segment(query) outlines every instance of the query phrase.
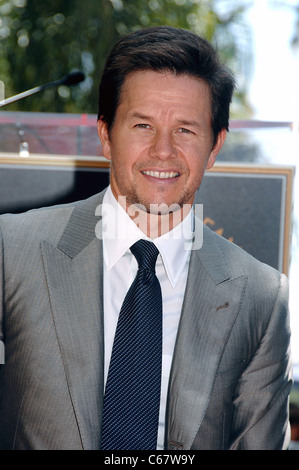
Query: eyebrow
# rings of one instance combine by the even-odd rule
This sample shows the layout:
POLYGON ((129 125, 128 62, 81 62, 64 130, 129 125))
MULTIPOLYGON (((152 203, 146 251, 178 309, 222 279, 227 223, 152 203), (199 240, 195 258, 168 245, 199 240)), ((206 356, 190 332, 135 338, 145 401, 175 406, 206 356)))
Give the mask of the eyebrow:
POLYGON ((135 118, 143 120, 151 120, 152 118, 151 116, 145 115, 141 113, 137 112, 133 112, 129 117, 132 119, 133 118, 135 118))
POLYGON ((182 119, 181 121, 179 118, 178 122, 179 124, 189 126, 195 126, 200 127, 200 124, 196 121, 186 120, 182 119))

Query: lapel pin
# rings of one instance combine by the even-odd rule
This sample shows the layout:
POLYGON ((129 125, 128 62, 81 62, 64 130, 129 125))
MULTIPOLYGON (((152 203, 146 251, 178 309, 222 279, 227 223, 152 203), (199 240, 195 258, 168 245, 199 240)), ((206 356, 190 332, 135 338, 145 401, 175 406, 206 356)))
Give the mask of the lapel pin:
POLYGON ((224 304, 217 307, 216 310, 216 311, 220 311, 219 310, 228 308, 230 306, 229 302, 225 302, 224 304))

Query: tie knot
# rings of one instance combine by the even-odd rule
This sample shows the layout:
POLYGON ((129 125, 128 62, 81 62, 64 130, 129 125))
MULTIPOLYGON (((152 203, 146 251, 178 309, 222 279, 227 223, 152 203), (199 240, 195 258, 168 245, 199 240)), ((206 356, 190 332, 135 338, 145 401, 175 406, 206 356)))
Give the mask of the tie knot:
POLYGON ((134 244, 130 248, 138 263, 139 268, 145 268, 155 272, 155 268, 156 262, 159 252, 156 246, 152 242, 145 240, 140 240, 134 244))

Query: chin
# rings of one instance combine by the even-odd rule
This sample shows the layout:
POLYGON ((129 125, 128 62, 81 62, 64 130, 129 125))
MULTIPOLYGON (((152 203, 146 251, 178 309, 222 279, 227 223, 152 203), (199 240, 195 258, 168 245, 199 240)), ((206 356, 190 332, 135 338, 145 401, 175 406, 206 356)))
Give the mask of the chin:
POLYGON ((141 210, 145 211, 150 214, 157 215, 165 215, 173 213, 180 210, 182 208, 182 204, 172 201, 161 201, 153 202, 155 201, 150 202, 146 201, 143 199, 134 204, 137 207, 141 210))

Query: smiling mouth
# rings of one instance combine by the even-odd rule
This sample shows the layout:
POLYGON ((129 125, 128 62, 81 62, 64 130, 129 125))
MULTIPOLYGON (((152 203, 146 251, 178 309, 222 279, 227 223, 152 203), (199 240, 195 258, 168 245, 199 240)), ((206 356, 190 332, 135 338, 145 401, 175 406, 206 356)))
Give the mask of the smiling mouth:
POLYGON ((152 171, 142 171, 142 174, 144 174, 148 176, 150 176, 161 179, 168 179, 175 178, 179 176, 179 174, 180 173, 171 171, 172 172, 168 172, 160 171, 162 172, 156 171, 152 171))

